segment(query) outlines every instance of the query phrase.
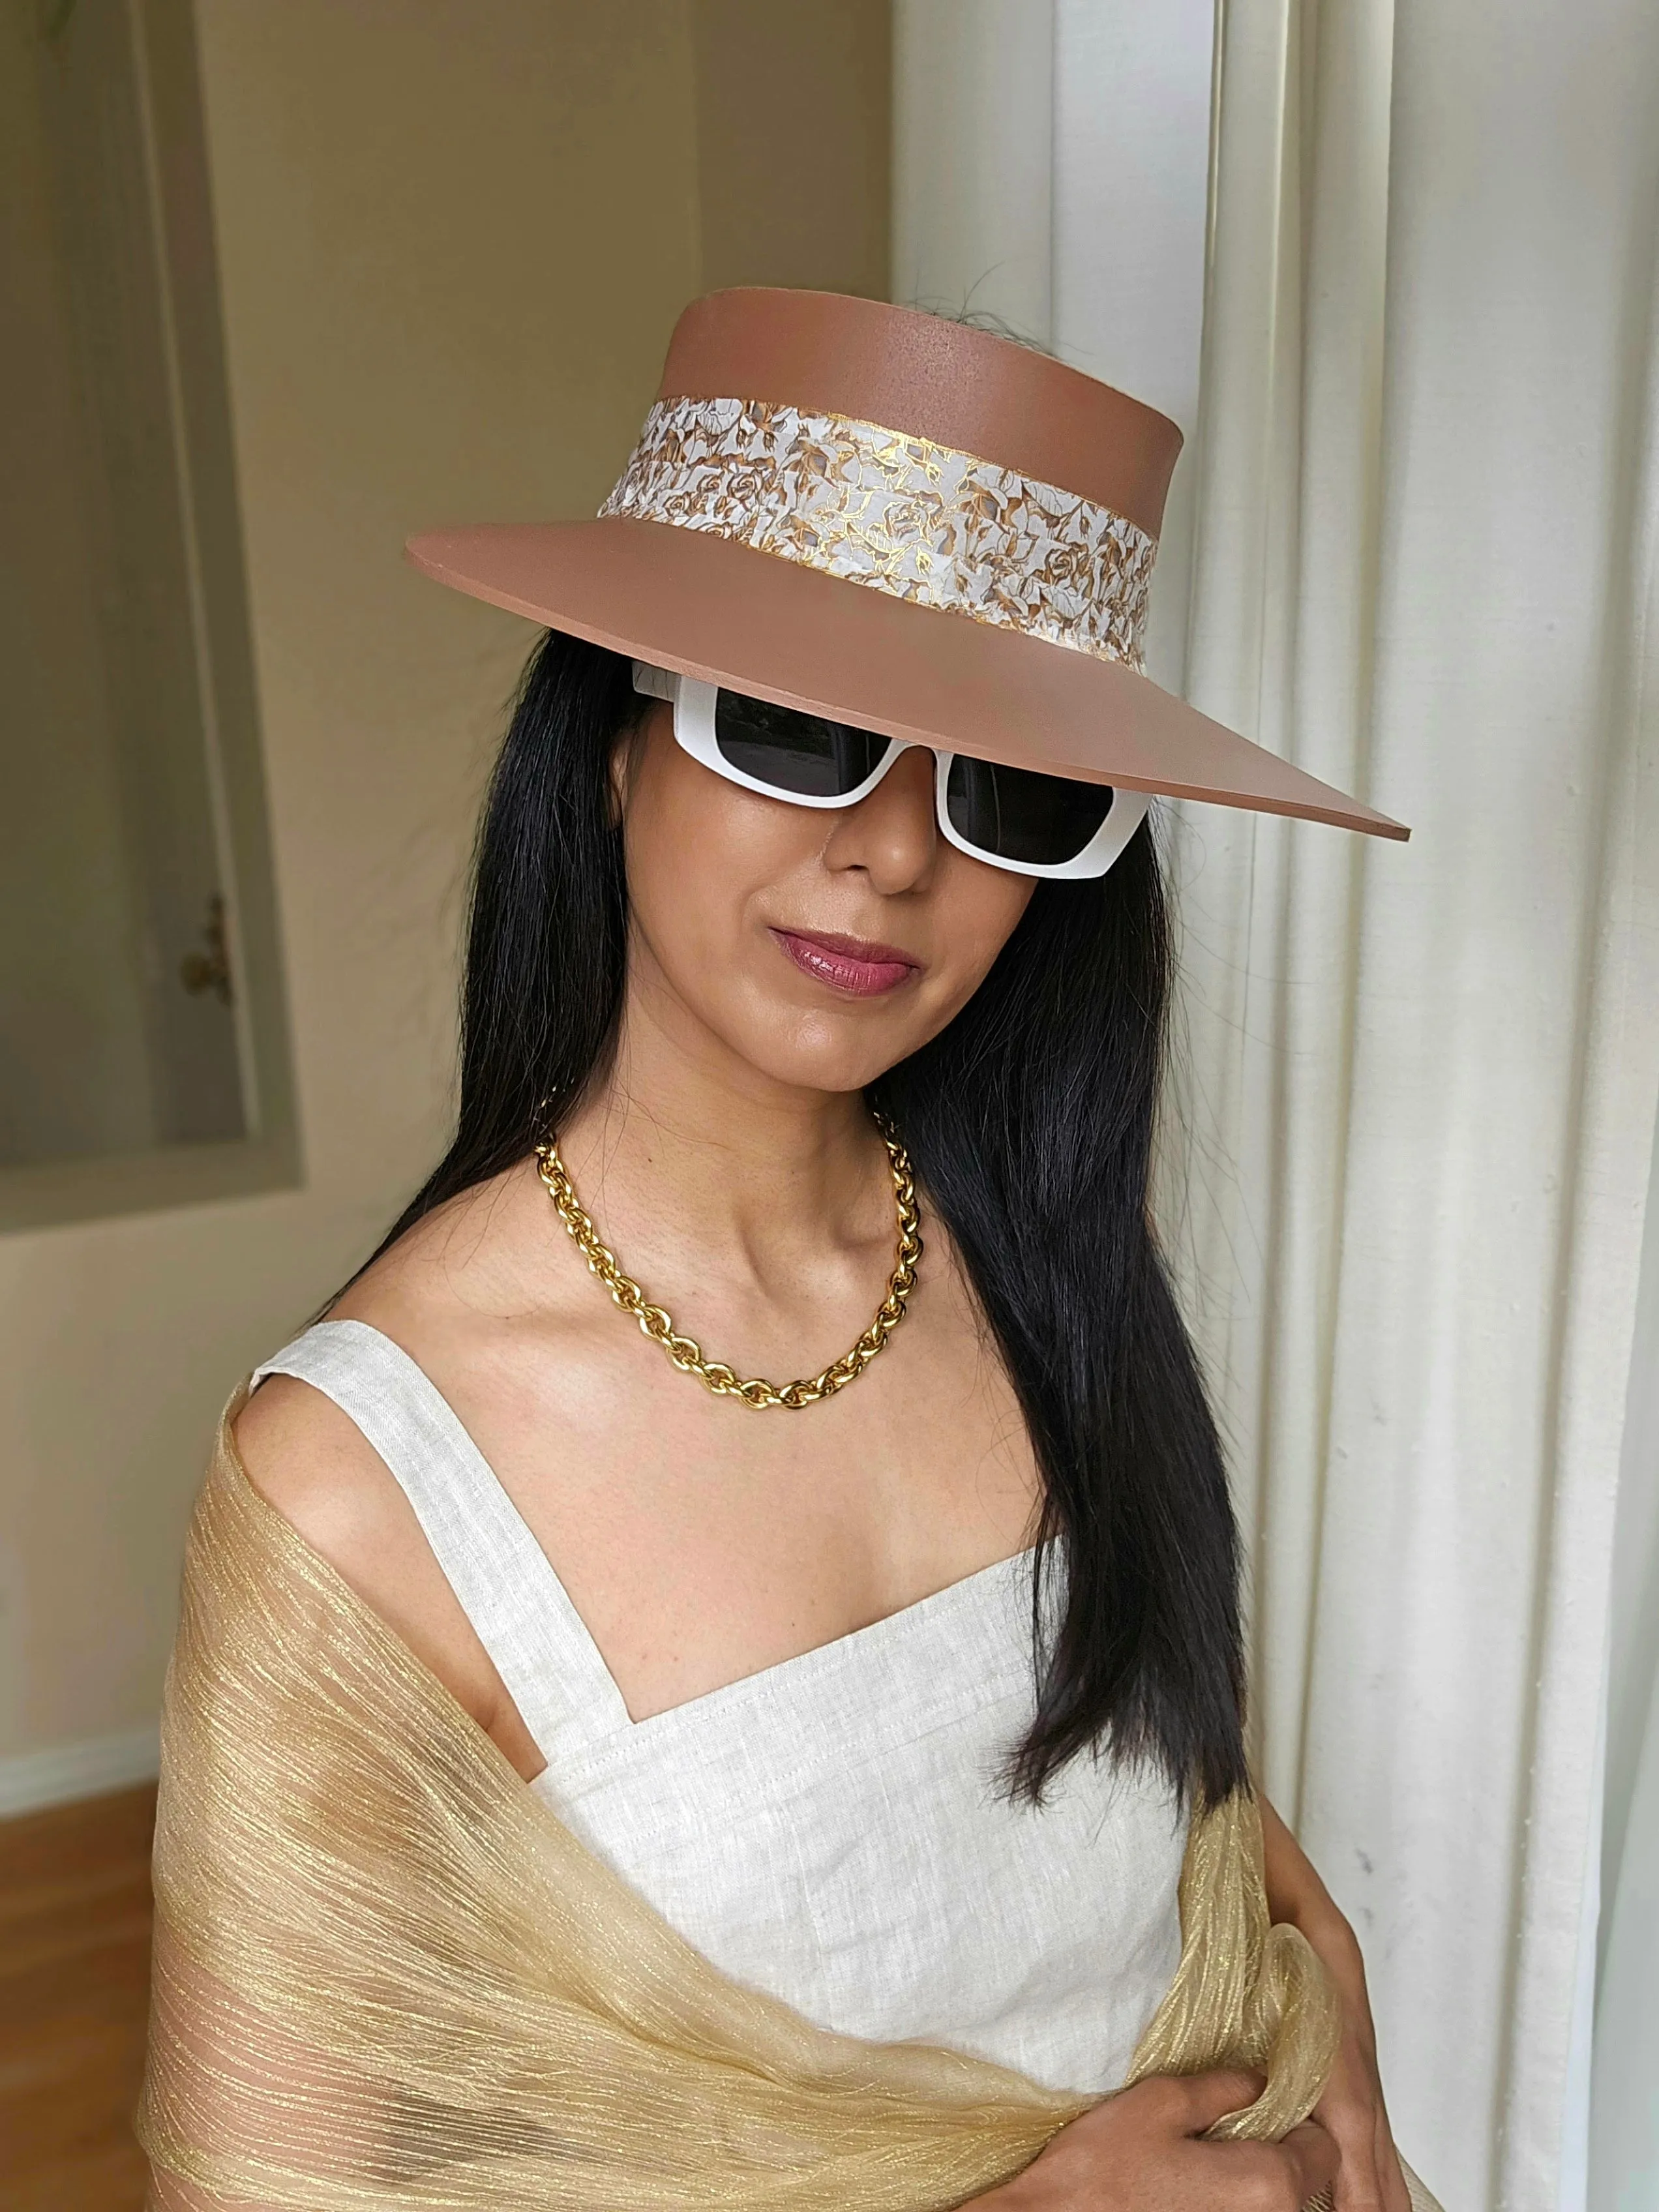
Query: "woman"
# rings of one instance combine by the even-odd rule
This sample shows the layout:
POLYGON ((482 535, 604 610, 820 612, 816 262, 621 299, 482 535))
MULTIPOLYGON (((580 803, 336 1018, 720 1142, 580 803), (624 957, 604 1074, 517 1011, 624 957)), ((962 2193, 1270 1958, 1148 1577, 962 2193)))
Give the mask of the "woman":
MULTIPOLYGON (((1146 1194, 1170 974, 1148 792, 1170 790, 1399 834, 1395 826, 1204 720, 1138 672, 1146 580, 1178 433, 1137 404, 997 337, 860 301, 739 292, 687 311, 643 441, 599 523, 419 541, 422 566, 552 626, 532 659, 498 767, 477 848, 458 1135, 446 1159, 323 1322, 266 1364, 234 1418, 234 1456, 284 1525, 401 1646, 488 1737, 620 1917, 641 1910, 716 2008, 747 1990, 774 2041, 746 2072, 775 2083, 925 2045, 951 2077, 880 2076, 891 2096, 986 2112, 1006 2087, 1045 2114, 1021 2153, 911 2173, 880 2129, 824 2202, 1046 2208, 1298 2205, 1332 2184, 1343 2212, 1408 2202, 1382 2108, 1358 1946, 1289 1832, 1262 1807, 1271 1916, 1300 1930, 1339 1993, 1340 2041, 1312 2118, 1272 2142, 1202 2140, 1261 2088, 1249 2070, 1146 2074, 1148 2027, 1193 1950, 1195 1888, 1176 1903, 1190 1823, 1247 1801, 1236 1541, 1215 1432, 1151 1229, 1146 1194)), ((520 2172, 459 2143, 447 2083, 447 2136, 382 2199, 343 2153, 331 2197, 290 2144, 315 2057, 263 2064, 260 2158, 203 2084, 235 2065, 221 1984, 259 2015, 246 1872, 203 1905, 214 1801, 198 1781, 235 1639, 194 1631, 211 1662, 180 1657, 162 1836, 164 1964, 147 2130, 161 2203, 212 2203, 225 2176, 311 2174, 311 2195, 266 2180, 271 2203, 583 2203, 569 2140, 520 2172)), ((829 2154, 793 2106, 794 2148, 759 2150, 750 2107, 709 2161, 659 2141, 601 2202, 806 2202, 829 2154)), ((305 1832, 331 1929, 351 1853, 337 1800, 305 1832)), ((268 2011, 325 1986, 320 1948, 264 1978, 268 2011)), ((345 1680, 325 1640, 295 1673, 345 1680)), ((565 2098, 587 2097, 593 2071, 569 2062, 565 2098)))

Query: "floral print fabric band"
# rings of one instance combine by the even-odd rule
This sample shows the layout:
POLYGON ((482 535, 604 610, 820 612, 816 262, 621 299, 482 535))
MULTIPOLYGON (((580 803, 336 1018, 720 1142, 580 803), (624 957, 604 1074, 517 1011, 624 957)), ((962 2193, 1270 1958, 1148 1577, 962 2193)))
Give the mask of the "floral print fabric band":
POLYGON ((858 584, 1140 668, 1146 605, 1157 540, 1113 510, 950 447, 861 421, 768 402, 717 398, 656 402, 622 477, 599 512, 711 532, 858 584))

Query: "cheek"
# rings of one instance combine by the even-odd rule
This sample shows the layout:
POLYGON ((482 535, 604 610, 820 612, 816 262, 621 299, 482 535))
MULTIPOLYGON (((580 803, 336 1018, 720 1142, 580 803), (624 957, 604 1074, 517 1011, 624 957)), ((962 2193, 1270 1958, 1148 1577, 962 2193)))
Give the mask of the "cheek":
POLYGON ((753 798, 690 760, 670 738, 653 733, 642 743, 634 766, 625 811, 624 848, 629 902, 635 927, 676 988, 695 1004, 717 988, 739 957, 745 907, 755 891, 799 867, 819 834, 812 816, 753 798))
POLYGON ((941 987, 937 1027, 959 1011, 983 980, 1023 916, 1036 887, 1034 879, 990 866, 945 847, 935 896, 935 933, 943 954, 937 974, 941 987))
POLYGON ((1035 880, 951 851, 955 866, 941 893, 941 915, 954 938, 980 963, 981 974, 988 968, 1024 914, 1035 889, 1035 880))

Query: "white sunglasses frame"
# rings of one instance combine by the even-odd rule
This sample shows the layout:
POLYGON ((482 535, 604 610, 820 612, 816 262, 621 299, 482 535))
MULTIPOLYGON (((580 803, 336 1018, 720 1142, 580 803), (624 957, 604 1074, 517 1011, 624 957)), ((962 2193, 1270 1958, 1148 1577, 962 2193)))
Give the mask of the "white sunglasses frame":
MULTIPOLYGON (((858 804, 875 790, 903 751, 917 741, 892 738, 873 773, 850 793, 825 797, 781 791, 735 767, 719 750, 714 718, 719 686, 635 660, 632 665, 635 692, 672 704, 675 740, 690 757, 733 785, 784 803, 817 810, 842 811, 858 804)), ((1007 872, 1043 880, 1087 880, 1105 876, 1150 810, 1151 794, 1113 787, 1112 802, 1098 830, 1081 852, 1067 861, 1051 865, 1020 862, 989 854, 962 837, 950 820, 946 787, 956 753, 935 749, 935 809, 939 830, 949 843, 969 857, 1007 872)))

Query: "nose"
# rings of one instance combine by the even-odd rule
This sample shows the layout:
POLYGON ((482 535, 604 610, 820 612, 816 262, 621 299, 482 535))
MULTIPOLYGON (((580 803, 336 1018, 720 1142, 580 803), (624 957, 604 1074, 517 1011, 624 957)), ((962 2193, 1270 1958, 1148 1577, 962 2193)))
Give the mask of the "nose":
POLYGON ((824 865, 835 870, 858 869, 866 873, 872 888, 888 896, 922 888, 935 862, 939 841, 933 797, 934 755, 924 746, 908 746, 865 800, 837 815, 823 852, 824 865))

